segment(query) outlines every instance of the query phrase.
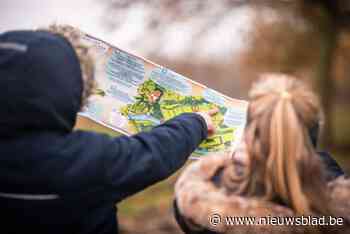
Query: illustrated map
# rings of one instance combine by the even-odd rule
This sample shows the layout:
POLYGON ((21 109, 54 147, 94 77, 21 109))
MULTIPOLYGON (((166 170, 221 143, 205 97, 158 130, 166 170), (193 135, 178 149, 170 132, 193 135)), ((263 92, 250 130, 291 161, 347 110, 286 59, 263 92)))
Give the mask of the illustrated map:
POLYGON ((95 77, 97 86, 94 91, 94 95, 90 98, 88 104, 79 115, 122 134, 131 135, 145 131, 149 131, 153 128, 178 115, 184 113, 208 111, 214 108, 220 110, 212 117, 217 131, 214 135, 202 142, 192 157, 200 157, 213 152, 228 152, 233 151, 236 144, 240 141, 246 121, 247 101, 230 98, 170 70, 127 52, 119 49, 91 36, 84 34, 84 39, 87 45, 93 49, 96 62, 96 72, 95 77))

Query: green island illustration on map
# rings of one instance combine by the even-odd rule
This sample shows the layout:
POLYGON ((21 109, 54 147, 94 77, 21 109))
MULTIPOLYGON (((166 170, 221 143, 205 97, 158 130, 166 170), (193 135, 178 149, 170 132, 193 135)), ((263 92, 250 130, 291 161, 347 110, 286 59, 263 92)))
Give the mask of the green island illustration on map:
POLYGON ((129 123, 134 127, 136 132, 147 131, 167 120, 172 118, 182 113, 205 111, 215 108, 219 108, 219 112, 213 117, 213 121, 216 127, 216 134, 204 141, 195 152, 199 154, 204 154, 211 152, 221 151, 231 146, 234 139, 234 127, 230 127, 224 124, 224 114, 228 111, 226 107, 215 104, 206 100, 200 96, 183 96, 175 92, 168 90, 149 79, 138 87, 137 94, 135 103, 124 106, 120 108, 120 113, 129 119, 129 123))

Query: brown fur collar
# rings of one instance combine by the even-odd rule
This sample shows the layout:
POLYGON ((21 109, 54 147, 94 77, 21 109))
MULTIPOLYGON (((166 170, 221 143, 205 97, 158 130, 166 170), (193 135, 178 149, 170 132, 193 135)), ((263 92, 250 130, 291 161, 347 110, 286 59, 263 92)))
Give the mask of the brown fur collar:
MULTIPOLYGON (((257 217, 256 220, 262 217, 266 220, 266 216, 273 217, 290 217, 295 216, 294 212, 290 208, 271 202, 260 199, 238 196, 233 193, 229 193, 223 182, 212 180, 219 170, 223 170, 231 165, 233 161, 232 157, 227 155, 215 155, 199 160, 187 167, 176 183, 175 188, 175 194, 180 214, 183 216, 186 221, 194 230, 199 229, 208 229, 219 233, 256 234, 270 233, 275 234, 284 233, 288 234, 297 233, 318 233, 303 226, 291 225, 226 225, 224 218, 229 216, 244 217, 257 217), (214 226, 210 221, 210 217, 217 214, 221 216, 221 222, 214 226)), ((350 181, 340 178, 324 186, 329 186, 331 195, 331 202, 335 205, 341 207, 341 216, 345 221, 344 226, 335 226, 331 228, 327 227, 327 232, 336 233, 350 233, 350 181)))

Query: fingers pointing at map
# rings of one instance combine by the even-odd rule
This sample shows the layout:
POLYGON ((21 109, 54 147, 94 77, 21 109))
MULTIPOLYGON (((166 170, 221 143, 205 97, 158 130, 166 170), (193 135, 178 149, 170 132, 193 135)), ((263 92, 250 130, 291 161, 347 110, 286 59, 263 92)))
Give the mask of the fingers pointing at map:
POLYGON ((207 112, 209 114, 207 115, 213 116, 219 112, 219 109, 216 107, 212 109, 207 112))
POLYGON ((206 112, 198 112, 198 114, 202 116, 207 124, 208 134, 209 137, 215 134, 216 129, 214 124, 212 120, 212 117, 219 112, 219 110, 218 108, 214 108, 206 112))

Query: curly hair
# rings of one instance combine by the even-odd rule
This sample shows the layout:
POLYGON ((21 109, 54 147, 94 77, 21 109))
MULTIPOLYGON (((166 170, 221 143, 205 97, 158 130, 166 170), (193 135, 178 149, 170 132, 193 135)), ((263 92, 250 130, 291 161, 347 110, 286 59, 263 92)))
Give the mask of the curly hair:
POLYGON ((82 41, 82 32, 78 29, 68 25, 63 25, 53 24, 45 28, 41 28, 37 30, 43 31, 47 31, 51 33, 59 35, 65 38, 71 44, 74 49, 79 61, 82 74, 83 86, 82 98, 81 102, 82 104, 81 108, 86 105, 89 97, 92 93, 96 85, 94 78, 95 69, 94 64, 94 60, 90 49, 82 41))

